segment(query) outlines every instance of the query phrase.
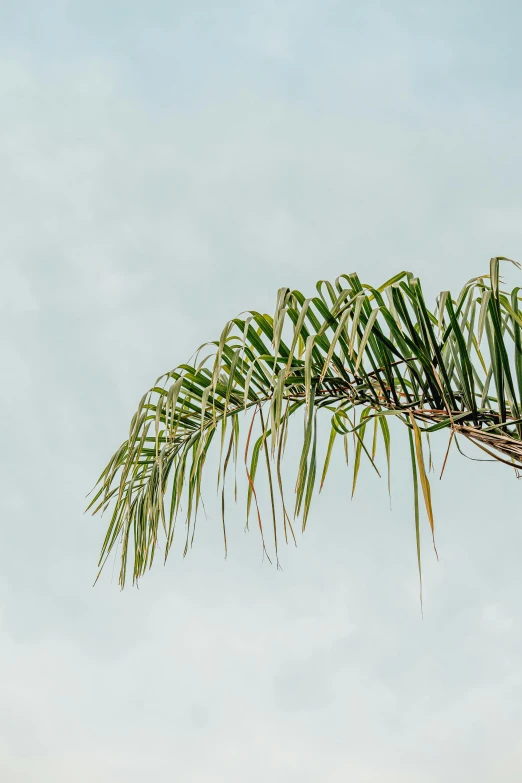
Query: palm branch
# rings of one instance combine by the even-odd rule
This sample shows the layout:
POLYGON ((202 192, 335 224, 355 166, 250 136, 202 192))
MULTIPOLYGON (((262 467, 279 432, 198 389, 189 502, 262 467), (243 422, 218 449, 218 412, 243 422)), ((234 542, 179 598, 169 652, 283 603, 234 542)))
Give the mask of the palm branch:
POLYGON ((456 299, 447 290, 441 293, 432 312, 425 303, 420 281, 409 272, 400 272, 378 288, 361 283, 357 274, 342 275, 334 282, 318 281, 315 295, 307 298, 298 290, 279 289, 274 316, 251 311, 227 322, 218 340, 201 346, 190 361, 161 376, 142 398, 130 424, 129 435, 101 473, 88 508, 95 512, 113 509, 99 560, 100 571, 113 548, 121 546, 120 585, 124 585, 131 553, 133 582, 139 579, 152 564, 160 537, 166 559, 173 543, 176 520, 183 506, 185 519, 185 555, 193 539, 195 522, 201 502, 202 474, 213 439, 219 442, 218 488, 222 494, 223 539, 226 552, 225 483, 230 466, 244 460, 247 518, 254 507, 265 553, 267 533, 259 507, 256 486, 260 464, 266 472, 270 501, 270 532, 277 557, 281 529, 286 540, 293 535, 296 518, 305 530, 314 489, 323 485, 336 439, 354 450, 352 495, 363 456, 375 467, 376 444, 382 442, 390 474, 390 415, 400 420, 407 429, 411 456, 417 553, 420 571, 419 496, 423 498, 432 534, 434 521, 423 447, 432 432, 447 429, 450 447, 464 437, 495 459, 519 471, 522 467, 522 317, 518 287, 509 294, 500 287, 499 262, 510 260, 498 256, 490 260, 490 272, 468 281, 456 299), (281 466, 291 421, 300 416, 304 422, 292 510, 284 494, 281 466), (329 435, 326 453, 319 464, 317 433, 326 416, 329 435), (240 457, 240 429, 245 426, 240 457))

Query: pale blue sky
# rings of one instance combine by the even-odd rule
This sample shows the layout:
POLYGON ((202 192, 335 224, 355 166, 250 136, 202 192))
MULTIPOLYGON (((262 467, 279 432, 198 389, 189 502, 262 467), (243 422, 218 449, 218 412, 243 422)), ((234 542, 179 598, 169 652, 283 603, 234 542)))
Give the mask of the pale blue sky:
POLYGON ((315 500, 305 536, 282 554, 283 572, 262 564, 256 531, 243 535, 243 506, 231 511, 229 560, 223 561, 219 512, 211 480, 207 488, 208 521, 202 520, 194 549, 184 562, 177 551, 134 589, 120 593, 109 567, 100 584, 91 588, 105 523, 83 516, 84 496, 122 438, 141 395, 159 374, 189 357, 197 346, 219 334, 226 319, 249 307, 269 312, 282 285, 313 291, 316 279, 356 270, 365 281, 379 284, 403 268, 418 273, 429 296, 460 287, 499 253, 522 261, 521 62, 519 35, 522 13, 516 3, 347 3, 335 2, 139 3, 128 2, 0 2, 0 202, 1 328, 3 439, 1 508, 3 556, 0 584, 0 779, 9 783, 134 783, 139 780, 238 781, 396 783, 518 783, 522 766, 522 670, 520 485, 507 469, 452 457, 443 482, 432 478, 440 562, 436 563, 424 525, 425 612, 420 619, 410 483, 403 432, 395 432, 391 512, 383 482, 364 469, 354 501, 340 454, 322 496, 315 500))

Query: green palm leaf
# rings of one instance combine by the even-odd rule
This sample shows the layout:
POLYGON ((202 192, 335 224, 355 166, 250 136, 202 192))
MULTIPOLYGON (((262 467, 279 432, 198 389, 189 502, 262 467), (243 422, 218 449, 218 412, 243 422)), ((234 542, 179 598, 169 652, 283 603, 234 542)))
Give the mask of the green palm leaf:
POLYGON ((458 435, 471 441, 491 457, 522 471, 522 319, 518 287, 508 295, 500 286, 500 257, 491 260, 490 273, 469 281, 455 300, 447 290, 440 295, 433 313, 427 307, 419 281, 409 272, 401 272, 376 289, 362 284, 356 274, 343 275, 334 282, 319 281, 316 295, 306 299, 298 290, 280 289, 273 316, 253 311, 226 323, 219 340, 199 348, 192 364, 183 364, 161 377, 142 398, 130 426, 128 438, 115 453, 98 480, 89 508, 94 512, 113 509, 100 556, 100 570, 113 548, 121 546, 120 584, 124 586, 130 554, 134 582, 151 566, 161 537, 165 559, 173 543, 176 520, 183 506, 185 519, 185 554, 193 541, 207 455, 217 430, 220 456, 217 478, 222 494, 222 525, 226 552, 225 485, 230 464, 236 476, 240 454, 241 422, 245 422, 244 476, 247 493, 247 520, 253 502, 265 552, 265 534, 256 489, 259 468, 264 465, 270 497, 272 535, 277 559, 281 523, 286 541, 294 532, 284 495, 281 467, 291 422, 302 416, 301 454, 296 466, 294 517, 300 517, 304 531, 321 464, 319 492, 325 481, 337 435, 342 435, 348 461, 349 438, 354 440, 353 491, 363 456, 378 470, 375 461, 381 430, 389 482, 391 454, 388 416, 394 416, 408 428, 412 463, 417 553, 420 573, 418 479, 432 533, 434 526, 430 487, 421 444, 432 432, 446 428, 459 450, 458 435), (318 432, 326 416, 329 435, 326 456, 319 457, 318 432), (364 442, 369 431, 372 443, 364 442))

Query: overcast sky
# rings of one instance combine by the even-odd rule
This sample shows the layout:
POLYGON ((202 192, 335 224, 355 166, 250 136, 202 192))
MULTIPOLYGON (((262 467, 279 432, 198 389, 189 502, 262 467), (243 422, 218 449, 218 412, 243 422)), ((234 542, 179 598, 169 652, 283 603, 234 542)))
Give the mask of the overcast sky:
MULTIPOLYGON (((417 273, 432 300, 442 288, 457 291, 470 277, 487 272, 490 255, 522 259, 521 7, 516 2, 272 2, 20 0, 0 3, 0 334, 2 423, 0 617, 0 779, 8 783, 136 783, 140 781, 353 783, 519 783, 522 764, 521 486, 507 468, 452 456, 443 481, 432 480, 440 563, 432 553, 427 520, 423 520, 424 620, 419 609, 411 482, 403 431, 393 431, 392 511, 383 481, 364 465, 354 501, 340 452, 297 546, 282 549, 282 572, 263 562, 256 529, 244 534, 244 507, 230 508, 228 560, 223 559, 219 511, 212 478, 206 488, 208 520, 201 518, 193 550, 184 561, 179 548, 134 588, 120 592, 111 565, 93 588, 105 520, 84 515, 85 495, 122 439, 141 395, 160 374, 187 359, 204 340, 217 338, 225 321, 247 308, 271 312, 280 285, 312 293, 316 280, 356 270, 365 282, 378 285, 403 268, 417 273)), ((438 466, 446 444, 443 436, 434 448, 438 466)))

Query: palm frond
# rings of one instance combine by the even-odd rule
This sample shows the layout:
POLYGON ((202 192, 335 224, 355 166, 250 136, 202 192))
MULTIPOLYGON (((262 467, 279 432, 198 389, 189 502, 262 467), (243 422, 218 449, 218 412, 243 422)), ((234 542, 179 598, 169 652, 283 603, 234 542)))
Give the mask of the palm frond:
POLYGON ((420 569, 418 481, 432 532, 434 526, 430 487, 421 443, 432 433, 444 429, 459 449, 458 436, 468 439, 494 459, 522 471, 522 317, 518 287, 509 294, 500 287, 499 263, 510 260, 499 257, 490 260, 490 272, 468 281, 456 299, 444 290, 432 312, 427 307, 419 279, 403 271, 376 289, 361 282, 356 274, 342 275, 335 282, 319 281, 316 295, 306 299, 300 291, 283 288, 278 293, 274 316, 253 311, 227 322, 218 341, 201 346, 191 360, 160 377, 144 396, 131 422, 129 436, 113 456, 98 480, 89 508, 94 512, 113 510, 101 552, 100 571, 113 548, 121 546, 120 584, 124 586, 130 552, 134 582, 151 566, 161 535, 165 559, 173 543, 176 520, 183 506, 185 519, 185 554, 193 541, 206 459, 214 436, 219 443, 218 487, 222 492, 222 524, 226 552, 225 483, 231 463, 236 473, 240 455, 240 430, 246 416, 244 467, 248 517, 254 506, 265 553, 267 539, 256 491, 260 463, 266 472, 271 508, 271 535, 277 560, 281 523, 285 540, 296 535, 284 492, 281 468, 291 420, 300 414, 303 422, 300 457, 297 466, 293 520, 299 517, 304 531, 318 478, 323 487, 336 439, 343 439, 347 460, 353 439, 353 491, 363 456, 375 467, 376 447, 382 437, 390 481, 390 432, 387 416, 394 416, 408 428, 411 448, 418 564, 420 569), (318 459, 318 429, 327 415, 331 419, 326 457, 318 459))

